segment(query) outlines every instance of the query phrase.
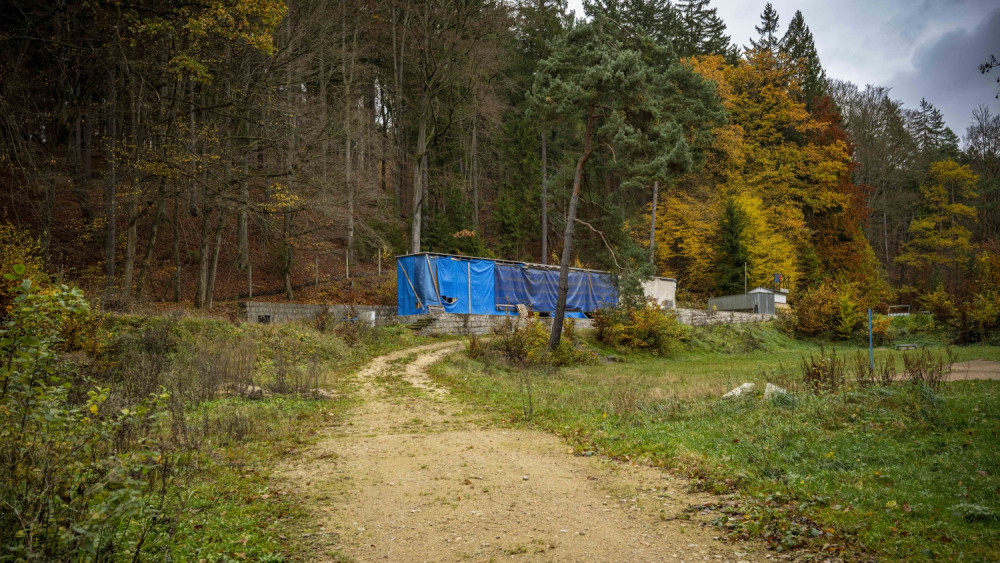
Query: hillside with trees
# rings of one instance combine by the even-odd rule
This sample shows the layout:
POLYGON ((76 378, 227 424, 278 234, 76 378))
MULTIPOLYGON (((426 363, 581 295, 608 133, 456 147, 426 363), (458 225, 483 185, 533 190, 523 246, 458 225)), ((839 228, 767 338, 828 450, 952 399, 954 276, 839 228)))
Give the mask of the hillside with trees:
POLYGON ((344 279, 373 275, 396 254, 426 250, 585 266, 678 277, 683 299, 693 302, 742 287, 744 264, 751 285, 771 284, 775 273, 799 296, 824 287, 869 307, 906 302, 923 308, 972 302, 997 311, 998 181, 1000 118, 987 106, 979 107, 960 140, 930 100, 908 109, 885 87, 856 85, 827 76, 801 11, 784 25, 769 3, 749 45, 736 46, 709 0, 587 0, 584 18, 571 16, 563 0, 490 1, 406 0, 175 3, 26 2, 1 16, 0 128, 3 222, 39 243, 46 271, 76 282, 108 304, 176 301, 202 307, 261 294, 326 301, 389 300, 391 279, 371 278, 362 292, 341 291, 344 279))

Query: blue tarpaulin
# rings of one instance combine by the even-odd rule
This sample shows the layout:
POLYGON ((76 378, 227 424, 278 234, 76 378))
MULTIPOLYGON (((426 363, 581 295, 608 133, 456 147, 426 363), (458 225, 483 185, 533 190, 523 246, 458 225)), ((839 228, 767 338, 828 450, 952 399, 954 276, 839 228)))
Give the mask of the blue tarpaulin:
POLYGON ((437 257, 436 269, 442 303, 446 312, 470 314, 497 314, 493 300, 494 288, 494 264, 491 260, 450 257, 437 257))
MULTIPOLYGON (((500 262, 487 259, 437 255, 424 253, 397 257, 397 309, 399 315, 426 314, 428 306, 441 306, 446 312, 464 314, 516 314, 516 305, 523 304, 533 311, 545 314, 553 314, 556 307, 559 273, 557 269, 537 265, 500 262)), ((569 288, 566 307, 567 316, 580 318, 601 308, 617 304, 617 292, 610 273, 572 269, 569 273, 569 288)))
MULTIPOLYGON (((558 294, 559 270, 517 264, 496 264, 496 304, 523 304, 529 306, 533 311, 550 314, 555 312, 558 294)), ((581 270, 570 270, 568 278, 568 289, 566 305, 566 313, 591 313, 601 308, 617 304, 617 292, 610 275, 606 273, 581 270)))
POLYGON ((428 306, 442 306, 446 312, 469 314, 502 314, 497 311, 493 300, 494 290, 494 262, 486 259, 417 254, 397 258, 397 313, 401 316, 428 313, 428 306))

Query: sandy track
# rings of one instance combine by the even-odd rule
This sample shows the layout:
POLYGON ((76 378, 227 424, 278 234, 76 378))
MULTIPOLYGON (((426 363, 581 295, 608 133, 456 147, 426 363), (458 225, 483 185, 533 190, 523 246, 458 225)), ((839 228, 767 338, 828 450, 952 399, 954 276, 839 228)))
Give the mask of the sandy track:
POLYGON ((360 561, 484 561, 510 559, 549 561, 734 561, 763 559, 761 547, 717 541, 714 529, 684 518, 683 508, 706 502, 711 497, 687 492, 687 483, 655 469, 622 464, 597 457, 574 457, 558 438, 543 432, 494 428, 427 378, 425 368, 463 345, 448 343, 419 347, 379 358, 358 374, 359 391, 366 401, 342 425, 329 428, 318 443, 281 471, 289 486, 305 496, 319 531, 310 535, 316 560, 354 559, 360 561))
POLYGON ((956 363, 952 365, 952 371, 948 378, 950 381, 978 379, 979 380, 996 380, 1000 379, 1000 362, 995 361, 977 360, 970 360, 956 363))

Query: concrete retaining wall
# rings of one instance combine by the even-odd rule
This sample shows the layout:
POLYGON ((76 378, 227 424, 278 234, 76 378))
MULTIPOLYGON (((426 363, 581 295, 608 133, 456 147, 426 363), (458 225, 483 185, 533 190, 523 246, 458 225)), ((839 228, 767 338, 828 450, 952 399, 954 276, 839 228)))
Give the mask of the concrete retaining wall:
MULTIPOLYGON (((397 323, 414 324, 417 332, 424 335, 464 334, 487 334, 507 317, 487 315, 444 314, 440 313, 398 317, 394 306, 336 305, 254 302, 241 302, 239 306, 242 319, 249 323, 278 324, 293 321, 310 321, 325 313, 333 320, 341 319, 353 314, 360 315, 365 312, 374 312, 376 325, 381 325, 397 323)), ((699 309, 687 309, 679 308, 675 311, 681 323, 697 326, 725 323, 748 323, 765 322, 773 319, 774 315, 719 311, 711 312, 699 309)), ((591 319, 574 319, 577 328, 588 329, 594 327, 591 319)), ((548 327, 553 319, 541 318, 548 327)))
MULTIPOLYGON (((516 322, 520 317, 507 317, 491 315, 432 314, 430 315, 417 315, 399 318, 412 322, 412 328, 421 335, 440 335, 455 334, 468 335, 475 334, 480 335, 489 334, 495 326, 500 326, 507 318, 516 322)), ((589 329, 593 327, 593 321, 589 319, 574 319, 577 329, 589 329)), ((546 327, 551 327, 552 318, 540 318, 546 327)))
POLYGON ((765 322, 773 319, 775 315, 724 311, 708 311, 700 309, 687 309, 677 308, 676 313, 681 323, 694 326, 701 326, 717 324, 731 324, 754 323, 765 322))
POLYGON ((342 319, 351 315, 361 315, 366 312, 374 312, 376 325, 391 324, 397 322, 396 307, 392 306, 341 305, 306 304, 259 302, 239 302, 241 318, 249 323, 272 324, 278 324, 293 321, 310 321, 322 314, 328 314, 332 320, 342 319))

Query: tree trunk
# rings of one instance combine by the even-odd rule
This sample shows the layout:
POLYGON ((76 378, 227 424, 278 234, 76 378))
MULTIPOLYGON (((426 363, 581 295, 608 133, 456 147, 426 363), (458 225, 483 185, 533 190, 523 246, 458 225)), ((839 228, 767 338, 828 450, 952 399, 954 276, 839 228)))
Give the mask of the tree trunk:
POLYGON ((214 288, 216 278, 218 262, 222 240, 223 230, 227 215, 226 210, 220 210, 218 220, 215 229, 214 245, 212 251, 212 255, 209 267, 206 290, 205 307, 211 309, 213 304, 214 288))
POLYGON ((548 231, 547 227, 548 223, 547 211, 548 205, 547 166, 547 132, 543 131, 541 138, 542 191, 541 202, 541 264, 547 264, 548 256, 548 231))
POLYGON ((209 261, 209 254, 211 235, 210 221, 211 209, 204 207, 201 211, 201 223, 199 247, 199 260, 196 292, 194 305, 197 309, 205 307, 207 300, 208 283, 209 261))
POLYGON ((151 264, 155 250, 160 222, 165 219, 165 209, 162 188, 156 201, 145 253, 141 263, 139 273, 136 282, 136 296, 141 301, 145 301, 147 297, 146 292, 146 287, 151 264))
POLYGON ((105 290, 113 289, 115 282, 116 234, 116 195, 117 173, 116 163, 117 141, 117 104, 114 71, 110 71, 108 79, 109 87, 109 116, 108 135, 110 143, 107 156, 108 176, 105 184, 104 199, 106 227, 105 250, 105 290))
POLYGON ((659 187, 658 180, 654 180, 651 208, 651 216, 649 240, 650 256, 650 262, 655 264, 655 236, 657 213, 657 208, 659 187))
POLYGON ((413 178, 413 199, 412 204, 410 253, 416 253, 420 252, 421 243, 422 211, 425 189, 423 183, 426 176, 423 169, 426 162, 427 125, 427 115, 423 110, 426 106, 426 100, 422 100, 422 109, 418 129, 416 154, 413 178))
POLYGON ((243 177, 240 182, 240 187, 237 218, 237 243, 238 247, 237 266, 239 271, 247 271, 249 264, 248 219, 249 197, 249 149, 243 156, 243 177))
POLYGON ((181 296, 181 263, 180 240, 180 202, 179 194, 175 195, 173 213, 173 258, 174 262, 173 289, 173 302, 180 302, 181 296))
POLYGON ((122 272, 123 276, 122 287, 122 297, 126 299, 131 300, 133 288, 133 279, 136 253, 137 223, 139 219, 135 198, 135 193, 129 195, 126 217, 127 221, 126 236, 126 244, 122 272))
POLYGON ((293 250, 290 239, 292 216, 291 211, 286 211, 283 218, 282 259, 282 270, 284 286, 284 290, 287 298, 290 301, 294 299, 294 295, 291 278, 291 274, 293 263, 293 250))
POLYGON ((355 58, 357 54, 357 29, 354 25, 352 41, 348 45, 348 24, 347 13, 348 9, 354 9, 353 5, 349 7, 346 1, 342 0, 341 68, 344 92, 344 116, 345 146, 344 167, 345 181, 347 192, 347 233, 346 250, 348 262, 353 258, 353 251, 355 235, 355 210, 356 188, 353 173, 352 140, 353 130, 353 92, 355 69, 355 58))
POLYGON ((588 116, 585 130, 584 149, 575 169, 573 185, 567 216, 560 267, 557 302, 548 345, 550 351, 554 350, 560 344, 568 291, 568 271, 571 258, 573 237, 583 171, 585 165, 592 153, 592 138, 593 130, 596 119, 595 107, 592 103, 588 109, 588 116))
POLYGON ((58 178, 51 178, 46 184, 43 214, 43 231, 41 243, 44 263, 46 267, 51 268, 52 254, 51 256, 52 238, 52 232, 54 225, 53 217, 56 200, 57 186, 58 178))
POLYGON ((477 142, 477 124, 474 117, 471 141, 471 160, 470 167, 473 213, 472 219, 473 229, 477 234, 481 236, 479 232, 479 206, 478 165, 477 142))
POLYGON ((397 35, 398 23, 396 7, 392 7, 392 19, 393 77, 395 83, 393 124, 395 145, 396 172, 394 186, 394 192, 396 207, 402 217, 405 208, 403 197, 403 179, 405 172, 406 152, 403 122, 403 66, 405 50, 405 33, 409 18, 408 5, 402 16, 402 34, 397 35))

